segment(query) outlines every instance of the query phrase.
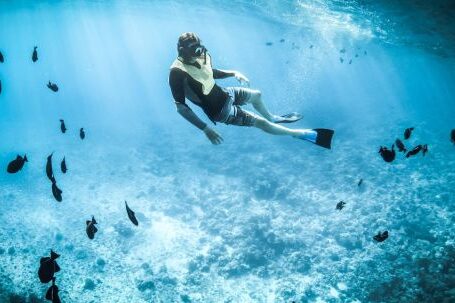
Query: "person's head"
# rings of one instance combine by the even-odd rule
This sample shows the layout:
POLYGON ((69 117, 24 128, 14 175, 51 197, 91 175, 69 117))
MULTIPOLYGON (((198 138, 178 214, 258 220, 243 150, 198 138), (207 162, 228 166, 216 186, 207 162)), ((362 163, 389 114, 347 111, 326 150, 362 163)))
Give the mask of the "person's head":
POLYGON ((199 57, 205 54, 206 49, 201 43, 201 41, 198 36, 194 33, 190 32, 185 33, 181 34, 178 40, 177 46, 178 54, 183 60, 189 62, 193 62, 199 57))

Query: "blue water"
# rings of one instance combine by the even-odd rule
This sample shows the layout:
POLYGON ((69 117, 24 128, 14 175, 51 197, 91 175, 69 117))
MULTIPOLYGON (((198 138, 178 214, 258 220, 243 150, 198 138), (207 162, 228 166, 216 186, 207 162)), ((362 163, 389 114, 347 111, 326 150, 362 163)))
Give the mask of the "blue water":
MULTIPOLYGON (((41 302, 49 285, 41 284, 37 276, 39 259, 53 250, 62 255, 57 261, 62 269, 56 276, 62 302, 455 302, 455 147, 448 137, 455 124, 455 7, 452 1, 260 1, 204 1, 197 2, 153 1, 4 1, 0 2, 0 49, 6 60, 0 64, 0 263, 0 302, 41 302), (169 67, 175 57, 177 37, 188 30, 198 33, 212 56, 215 67, 243 71, 274 113, 301 112, 305 119, 289 127, 336 129, 332 151, 299 140, 269 135, 256 129, 222 125, 214 126, 225 140, 220 146, 211 145, 205 136, 176 113, 167 80, 169 67), (410 126, 416 128, 406 145, 429 144, 429 154, 406 159, 401 153, 393 163, 385 163, 377 153, 380 145, 390 146, 410 126), (53 152, 55 176, 64 195, 61 204, 54 200, 45 172, 46 157, 53 152), (17 155, 26 153, 29 160, 22 171, 13 175, 6 173, 6 165, 17 155), (99 231, 93 240, 87 239, 84 222, 95 215, 99 231), (124 206, 125 199, 137 215, 139 227, 130 224, 124 206), (377 244, 372 238, 380 229, 390 232, 388 240, 377 244), (59 163, 65 155, 69 173, 60 174, 59 163), (45 86, 49 80, 58 84, 60 90, 55 94, 45 86), (61 135, 58 122, 64 118, 68 132, 61 135), (36 44, 39 60, 32 64, 31 54, 36 44), (334 209, 340 199, 347 203, 342 212, 334 209), (87 132, 84 142, 77 135, 82 126, 87 132)), ((238 85, 234 78, 218 81, 223 86, 238 85)), ((201 110, 192 108, 205 119, 201 110)))

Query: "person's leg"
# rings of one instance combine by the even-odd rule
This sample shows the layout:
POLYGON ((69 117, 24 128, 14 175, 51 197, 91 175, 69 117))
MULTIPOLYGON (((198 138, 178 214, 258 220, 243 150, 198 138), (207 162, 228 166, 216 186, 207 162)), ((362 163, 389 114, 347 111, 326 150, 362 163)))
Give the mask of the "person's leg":
POLYGON ((251 112, 244 110, 238 105, 234 105, 227 119, 223 122, 228 125, 249 126, 253 126, 273 135, 287 135, 296 138, 309 141, 325 148, 331 149, 332 137, 335 131, 328 129, 291 129, 269 121, 251 112))
POLYGON ((234 104, 241 106, 247 104, 252 104, 256 111, 262 116, 266 119, 271 122, 278 123, 290 123, 295 122, 301 119, 302 115, 296 112, 289 113, 284 115, 275 115, 270 113, 262 99, 261 91, 247 88, 239 87, 233 88, 235 99, 234 104))
POLYGON ((262 130, 265 132, 276 135, 285 135, 303 138, 315 142, 317 136, 317 132, 311 129, 294 129, 288 128, 272 122, 266 120, 266 119, 259 117, 255 117, 253 126, 262 130))
POLYGON ((255 110, 262 116, 269 121, 273 122, 278 120, 281 116, 274 115, 268 110, 262 99, 262 95, 261 92, 262 91, 249 89, 249 92, 250 96, 246 101, 246 103, 248 103, 252 104, 255 110))

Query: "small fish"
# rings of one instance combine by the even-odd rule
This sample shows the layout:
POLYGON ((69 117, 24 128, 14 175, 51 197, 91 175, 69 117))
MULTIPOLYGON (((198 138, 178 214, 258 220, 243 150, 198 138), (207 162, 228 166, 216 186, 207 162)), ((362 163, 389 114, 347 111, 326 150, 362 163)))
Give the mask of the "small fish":
POLYGON ((378 232, 378 234, 373 237, 374 240, 378 242, 382 242, 386 240, 388 237, 388 231, 383 231, 385 232, 378 232))
POLYGON ((364 55, 367 55, 367 51, 364 51, 364 55))
POLYGON ((359 56, 356 52, 355 57, 355 58, 359 57, 359 56))
POLYGON ((60 119, 60 128, 62 133, 65 133, 67 129, 65 123, 63 119, 60 119))
POLYGON ((24 157, 22 157, 19 155, 17 155, 16 159, 10 162, 7 167, 7 172, 13 174, 11 173, 16 173, 22 169, 26 161, 27 162, 29 161, 24 153, 24 157))
POLYGON ((425 156, 428 151, 428 145, 426 144, 425 143, 422 147, 422 155, 425 156))
POLYGON ((379 152, 380 153, 382 158, 383 158, 385 162, 391 162, 395 159, 396 153, 395 155, 394 145, 393 143, 391 151, 386 147, 381 146, 379 152))
POLYGON ((405 146, 401 140, 400 139, 396 139, 395 143, 398 148, 398 151, 401 152, 405 152, 407 151, 405 146))
POLYGON ((2 86, 1 81, 0 79, 0 95, 2 91, 2 86))
POLYGON ((341 64, 342 62, 343 64, 344 60, 341 56, 339 59, 341 64))
POLYGON ((405 129, 404 134, 404 139, 406 139, 406 140, 410 138, 411 135, 413 130, 414 130, 414 127, 409 128, 405 129))
POLYGON ((37 47, 38 46, 35 46, 32 54, 32 61, 35 62, 38 60, 37 47))
POLYGON ((344 207, 346 203, 342 201, 341 201, 337 203, 336 208, 338 210, 342 210, 344 207))
POLYGON ((455 144, 455 129, 452 129, 451 132, 450 136, 451 142, 455 144))
POLYGON ((313 47, 313 45, 310 45, 309 48, 312 49, 313 47))
POLYGON ((57 92, 58 91, 58 87, 55 83, 51 83, 51 81, 49 81, 47 85, 47 87, 53 91, 53 92, 57 92))
POLYGON ((61 303, 61 301, 58 294, 59 290, 57 286, 56 284, 55 286, 55 277, 53 277, 52 280, 52 284, 48 289, 46 293, 45 298, 53 303, 61 303))
POLYGON ((340 53, 344 54, 345 52, 346 54, 346 50, 344 48, 340 50, 340 53))
POLYGON ((85 132, 83 128, 81 128, 80 131, 80 138, 83 140, 85 137, 85 132))
POLYGON ((65 157, 64 157, 61 163, 61 170, 63 174, 64 172, 64 175, 67 171, 67 169, 65 157))
POLYGON ((62 200, 62 192, 57 186, 56 182, 53 182, 52 185, 52 192, 55 199, 59 202, 63 201, 62 200))
POLYGON ((38 271, 38 275, 41 282, 43 283, 47 283, 51 281, 54 276, 55 273, 60 271, 60 268, 55 260, 59 257, 61 256, 52 250, 51 251, 50 257, 44 257, 40 259, 40 266, 38 271))
POLYGON ((360 179, 358 182, 357 186, 358 185, 359 188, 362 184, 363 182, 363 179, 360 179))
POLYGON ((352 59, 350 59, 349 64, 352 64, 352 59))
POLYGON ((4 61, 4 57, 1 51, 0 52, 0 63, 3 63, 4 61))
POLYGON ((273 42, 266 42, 266 45, 269 46, 273 45, 273 42))
POLYGON ((47 157, 46 170, 46 174, 49 179, 52 183, 54 183, 56 182, 53 174, 52 159, 53 153, 52 153, 47 157))
POLYGON ((131 221, 134 225, 138 226, 138 222, 135 216, 135 212, 130 209, 126 201, 125 200, 125 204, 128 216, 131 221))
POLYGON ((410 158, 408 157, 413 156, 419 153, 422 149, 423 148, 422 145, 419 144, 406 154, 406 158, 410 158))
POLYGON ((95 234, 98 230, 95 226, 97 223, 93 215, 91 221, 89 220, 86 221, 86 232, 89 239, 94 239, 95 234))
POLYGON ((280 43, 286 42, 285 41, 285 39, 283 37, 281 40, 280 38, 280 43))

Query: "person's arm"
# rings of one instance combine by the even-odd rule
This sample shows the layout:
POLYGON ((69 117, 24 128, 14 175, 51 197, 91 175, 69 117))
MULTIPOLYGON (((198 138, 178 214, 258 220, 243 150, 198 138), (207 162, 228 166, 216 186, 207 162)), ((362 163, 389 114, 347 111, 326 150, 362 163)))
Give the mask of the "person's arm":
POLYGON ((214 79, 222 79, 230 77, 234 77, 241 83, 245 82, 244 83, 249 86, 249 80, 241 73, 237 71, 231 70, 221 70, 213 68, 212 67, 213 75, 214 79))
POLYGON ((236 71, 230 70, 223 70, 212 68, 213 74, 214 79, 222 79, 230 77, 232 77, 235 75, 236 71))
POLYGON ((208 125, 200 119, 188 106, 185 102, 184 83, 184 79, 185 77, 184 72, 178 69, 172 69, 170 73, 169 79, 169 83, 176 107, 178 113, 193 125, 202 130, 208 125))
POLYGON ((179 114, 192 124, 201 130, 205 130, 203 129, 207 127, 207 124, 200 119, 186 104, 183 104, 179 102, 175 102, 176 107, 179 114))

